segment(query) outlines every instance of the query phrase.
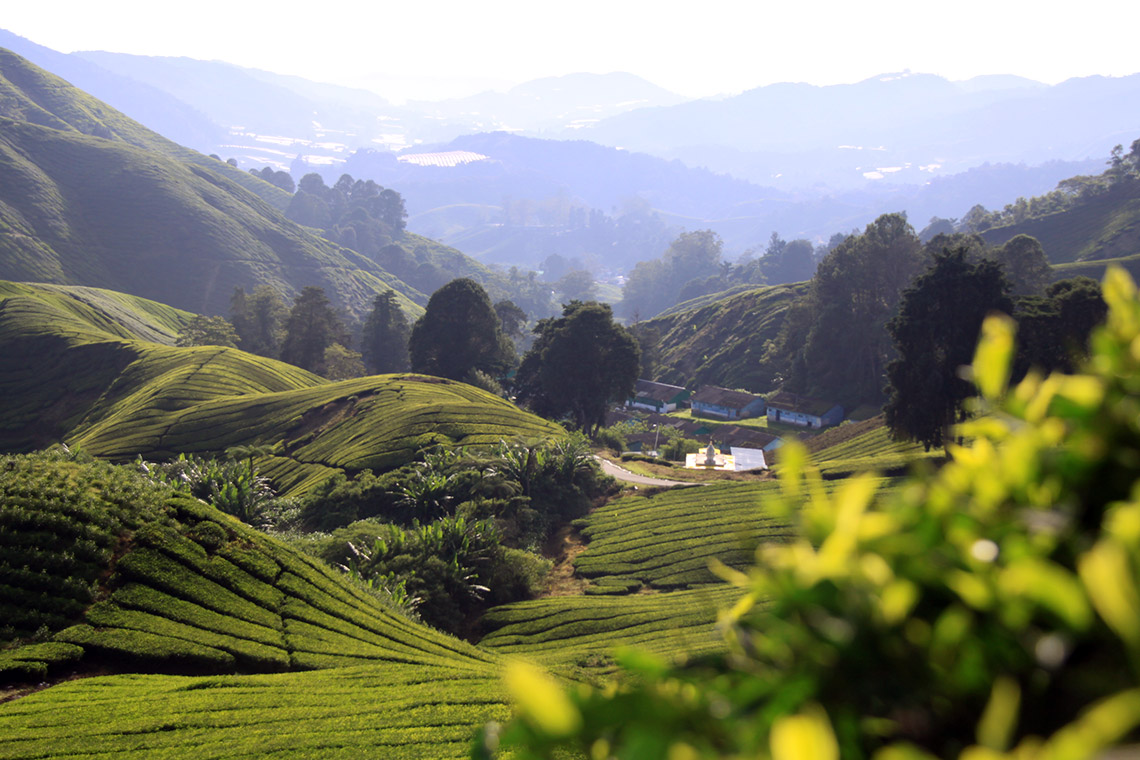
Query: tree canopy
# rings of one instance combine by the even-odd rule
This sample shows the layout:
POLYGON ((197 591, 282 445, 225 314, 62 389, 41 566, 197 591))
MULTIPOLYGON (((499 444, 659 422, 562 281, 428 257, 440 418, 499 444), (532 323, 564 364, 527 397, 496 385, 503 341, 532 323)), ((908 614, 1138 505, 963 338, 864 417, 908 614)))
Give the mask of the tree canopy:
POLYGON ((974 392, 972 384, 960 376, 959 368, 969 363, 983 319, 992 311, 1012 312, 1012 303, 1008 295, 1009 285, 997 263, 989 260, 970 262, 966 248, 937 254, 931 267, 903 294, 898 314, 886 325, 898 355, 887 367, 889 398, 885 407, 886 420, 896 438, 920 441, 928 451, 933 447, 943 447, 950 442, 950 426, 965 419, 963 401, 974 392))
POLYGON ((323 289, 316 286, 306 286, 296 298, 285 325, 285 335, 281 352, 281 360, 319 374, 323 372, 325 350, 334 343, 346 340, 343 336, 343 328, 323 289))
POLYGON ((885 214, 867 226, 863 233, 846 238, 822 259, 816 271, 811 297, 814 319, 804 347, 804 365, 810 393, 852 407, 865 403, 874 403, 881 400, 885 369, 893 348, 884 326, 894 314, 902 294, 922 267, 919 240, 903 214, 885 214))
POLYGON ((363 324, 361 350, 363 361, 368 370, 377 373, 386 373, 406 371, 409 367, 408 346, 410 327, 398 303, 395 293, 389 289, 375 297, 372 310, 363 324))
POLYGON ((604 422, 606 410, 612 402, 623 401, 632 395, 638 376, 640 353, 637 342, 626 329, 615 323, 609 304, 574 301, 564 307, 561 317, 541 320, 535 329, 536 341, 522 361, 517 378, 518 398, 538 414, 553 418, 568 416, 577 428, 590 433, 604 422))
POLYGON ((258 285, 248 296, 241 287, 236 288, 231 300, 231 321, 238 336, 238 347, 245 351, 272 358, 276 358, 280 355, 281 343, 284 337, 284 323, 289 311, 281 297, 272 287, 265 285, 258 285))
POLYGON ((505 373, 515 359, 511 342, 502 332, 498 317, 486 292, 477 282, 468 278, 458 278, 441 287, 430 298, 424 314, 416 322, 411 331, 409 349, 412 371, 465 381, 475 369, 497 378, 505 373))
POLYGON ((228 347, 236 347, 238 338, 231 324, 224 317, 195 315, 178 334, 175 345, 182 347, 212 345, 228 347))

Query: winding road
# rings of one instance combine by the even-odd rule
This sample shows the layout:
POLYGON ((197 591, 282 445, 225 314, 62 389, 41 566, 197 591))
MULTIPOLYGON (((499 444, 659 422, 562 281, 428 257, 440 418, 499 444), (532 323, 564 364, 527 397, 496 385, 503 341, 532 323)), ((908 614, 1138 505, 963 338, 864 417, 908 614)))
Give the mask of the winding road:
POLYGON ((662 487, 694 486, 700 483, 667 480, 640 475, 620 467, 604 458, 594 456, 601 465, 604 472, 618 480, 639 485, 662 487))

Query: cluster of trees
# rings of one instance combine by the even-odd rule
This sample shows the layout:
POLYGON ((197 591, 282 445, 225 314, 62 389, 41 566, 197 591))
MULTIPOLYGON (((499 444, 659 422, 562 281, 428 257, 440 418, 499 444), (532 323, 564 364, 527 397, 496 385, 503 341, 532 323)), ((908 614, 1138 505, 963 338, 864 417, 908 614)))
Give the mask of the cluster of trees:
POLYGON ((332 187, 327 187, 318 173, 309 173, 302 177, 286 211, 287 218, 299 224, 322 230, 326 238, 371 257, 403 233, 407 214, 402 196, 396 191, 384 188, 371 180, 355 180, 348 174, 342 175, 332 187))
POLYGON ((898 356, 886 367, 889 397, 884 408, 888 425, 897 437, 922 442, 927 450, 952 443, 951 428, 968 417, 964 402, 975 393, 972 383, 960 374, 960 368, 968 364, 984 318, 995 312, 1016 315, 1022 344, 1012 368, 1014 379, 1020 379, 1032 368, 1042 371, 1071 371, 1086 353, 1088 337, 1094 327, 1104 320, 1107 309, 1097 283, 1089 278, 1075 278, 1054 283, 1040 295, 1026 295, 1014 301, 1010 282, 1002 266, 994 259, 971 259, 967 247, 937 253, 931 265, 903 295, 897 315, 887 325, 898 356))
POLYGON ((296 186, 292 177, 288 172, 280 170, 275 170, 267 166, 259 170, 254 169, 250 169, 249 173, 278 187, 288 193, 292 194, 296 191, 296 186))
MULTIPOLYGON (((280 360, 335 380, 361 376, 367 371, 360 352, 350 350, 352 337, 346 321, 333 307, 323 289, 317 286, 306 286, 296 297, 291 307, 287 307, 280 294, 270 286, 258 286, 248 295, 243 288, 236 288, 232 297, 230 318, 195 316, 178 334, 176 346, 214 345, 236 347, 248 352, 280 360)), ((394 299, 394 294, 389 291, 378 298, 370 319, 375 316, 381 300, 394 299)))
POLYGON ((756 258, 754 250, 746 251, 735 265, 722 259, 722 242, 717 234, 709 230, 680 233, 660 258, 639 262, 627 279, 620 308, 623 315, 635 321, 648 319, 678 303, 743 284, 778 284, 804 281, 811 278, 821 257, 842 239, 842 235, 835 236, 826 246, 816 247, 808 240, 784 241, 777 232, 773 233, 762 256, 756 258))
POLYGON ((980 205, 975 205, 962 219, 958 226, 965 231, 978 232, 1023 222, 1027 220, 1078 207, 1110 194, 1121 192, 1133 193, 1140 184, 1140 138, 1132 142, 1126 154, 1123 144, 1115 146, 1112 150, 1107 169, 1102 174, 1071 177, 1060 182, 1054 190, 1044 195, 1028 198, 1020 197, 1000 210, 989 211, 980 205))
POLYGON ((306 286, 289 307, 273 288, 259 285, 249 294, 237 287, 231 299, 231 318, 196 316, 179 332, 178 346, 213 345, 236 347, 255 354, 284 361, 332 379, 345 379, 361 375, 411 371, 471 382, 501 393, 499 382, 518 362, 516 345, 523 341, 528 315, 509 299, 493 304, 483 287, 469 278, 459 278, 435 291, 423 316, 412 326, 391 289, 378 294, 365 321, 355 327, 333 307, 322 287, 306 286), (360 351, 350 350, 355 343, 360 351))
POLYGON ((593 431, 603 423, 607 407, 614 401, 629 398, 638 377, 640 351, 636 340, 626 329, 617 324, 607 303, 572 301, 564 307, 561 316, 540 320, 533 331, 534 343, 522 358, 513 381, 507 382, 507 374, 519 363, 512 336, 520 334, 526 315, 510 301, 493 305, 485 290, 471 279, 459 278, 433 293, 423 316, 413 325, 408 346, 412 371, 460 380, 500 393, 505 382, 517 401, 541 416, 566 420, 582 431, 593 431))
POLYGON ((645 200, 634 196, 608 214, 602 210, 574 203, 566 195, 558 195, 537 203, 528 199, 514 200, 508 197, 502 200, 504 230, 538 226, 557 229, 557 234, 541 237, 540 243, 544 251, 549 251, 548 262, 541 267, 551 279, 556 279, 566 272, 567 268, 547 266, 551 259, 580 262, 575 268, 600 266, 628 267, 659 254, 676 234, 645 200), (598 260, 599 251, 605 255, 605 261, 598 260))
MULTIPOLYGON (((778 340, 769 345, 760 361, 773 386, 785 385, 806 394, 834 400, 849 409, 881 406, 886 399, 887 366, 899 355, 888 324, 895 318, 907 289, 947 251, 963 251, 964 260, 975 266, 992 261, 989 271, 1000 273, 1014 315, 1049 309, 1031 298, 1044 298, 1050 270, 1044 251, 1035 239, 1021 235, 996 248, 988 245, 979 235, 966 233, 936 234, 924 245, 902 214, 886 214, 867 226, 863 232, 846 237, 820 260, 808 295, 790 308, 778 340)), ((932 322, 931 330, 947 335, 957 334, 961 312, 946 310, 923 316, 932 322)), ((1006 304, 971 302, 980 314, 1006 304)), ((1075 293, 1093 298, 1087 284, 1076 287, 1075 293)), ((974 334, 965 341, 972 342, 981 317, 972 318, 974 334)), ((1052 350, 1059 355, 1068 349, 1053 343, 1052 350)), ((1092 324, 1081 322, 1084 335, 1092 324)), ((1044 341, 1050 330, 1041 330, 1044 341)))

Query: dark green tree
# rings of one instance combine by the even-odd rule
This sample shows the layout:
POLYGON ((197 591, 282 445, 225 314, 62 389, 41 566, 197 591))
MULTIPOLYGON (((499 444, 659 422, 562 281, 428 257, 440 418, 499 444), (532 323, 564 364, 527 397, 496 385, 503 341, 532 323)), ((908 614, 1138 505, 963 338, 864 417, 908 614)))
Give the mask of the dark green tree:
POLYGON ((811 278, 815 270, 814 248, 810 241, 802 239, 786 242, 778 238, 777 233, 773 233, 773 238, 770 242, 764 257, 759 260, 758 269, 767 283, 772 285, 805 281, 811 278))
POLYGON ((568 272, 559 278, 554 285, 555 289, 565 298, 567 302, 575 300, 589 300, 595 297, 595 285, 593 276, 590 272, 580 269, 576 269, 568 272))
POLYGON ((516 354, 522 354, 529 347, 531 335, 525 328, 529 319, 528 314, 511 300, 503 300, 494 303, 494 310, 499 318, 502 331, 514 344, 516 354))
POLYGON ((1051 277, 1052 271, 1042 245, 1037 239, 1025 234, 1018 234, 995 251, 995 258, 1002 266, 1012 286, 1012 291, 1015 296, 1041 294, 1051 277))
POLYGON ((231 301, 231 320, 239 338, 238 347, 245 351, 272 358, 279 358, 284 332, 284 323, 289 311, 281 297, 273 288, 267 285, 259 285, 248 295, 240 288, 236 288, 231 301))
POLYGON ((457 278, 432 294, 424 314, 413 325, 409 342, 411 371, 465 381, 475 369, 497 378, 505 373, 514 362, 513 346, 501 330, 498 317, 486 292, 477 282, 468 278, 457 278))
POLYGON ((899 356, 887 366, 889 400, 884 409, 887 423, 896 439, 920 441, 927 450, 945 446, 951 439, 950 427, 965 419, 964 400, 975 393, 974 385, 962 377, 959 370, 971 362, 982 322, 993 311, 1012 312, 1012 303, 1008 295, 1009 285, 999 265, 991 260, 971 261, 965 247, 936 255, 932 266, 904 293, 897 315, 886 325, 899 356))
POLYGON ((1043 296, 1026 296, 1018 299, 1016 305, 1019 349, 1014 366, 1014 378, 1019 379, 1031 368, 1046 371, 1073 372, 1088 352, 1088 339, 1093 328, 1104 321, 1107 309, 1099 283, 1086 276, 1057 281, 1048 288, 1043 296))
POLYGON ((323 369, 325 350, 334 343, 343 340, 343 329, 323 289, 316 286, 306 286, 296 298, 285 325, 285 337, 282 345, 281 356, 282 360, 321 375, 323 369))
POLYGON ((812 282, 813 323, 804 348, 802 388, 806 387, 810 393, 850 407, 881 402, 886 364, 892 353, 891 339, 886 330, 886 323, 895 313, 902 294, 922 268, 919 240, 903 214, 886 214, 868 226, 863 234, 847 237, 820 262, 812 282))
POLYGON ((562 317, 541 320, 535 329, 536 341, 522 361, 517 378, 518 398, 538 414, 553 418, 569 417, 578 429, 590 434, 604 423, 606 411, 610 404, 630 398, 638 377, 640 354, 637 342, 626 329, 615 323, 609 305, 595 302, 572 302, 564 307, 562 317))
POLYGON ((375 373, 405 372, 409 368, 408 353, 408 345, 410 333, 410 326, 400 307, 395 293, 389 289, 375 297, 372 310, 366 319, 363 328, 361 347, 364 364, 369 371, 375 373))

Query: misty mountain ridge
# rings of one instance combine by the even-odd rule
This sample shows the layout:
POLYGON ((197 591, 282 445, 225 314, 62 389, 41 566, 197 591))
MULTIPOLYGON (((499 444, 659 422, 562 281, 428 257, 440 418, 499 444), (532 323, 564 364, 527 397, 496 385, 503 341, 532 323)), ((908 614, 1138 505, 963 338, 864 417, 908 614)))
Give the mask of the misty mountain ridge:
POLYGON ((1020 197, 1043 193, 1068 176, 1098 169, 1113 143, 1128 143, 1140 115, 1140 98, 1130 96, 1140 77, 1086 77, 1051 86, 1019 77, 995 74, 959 82, 923 73, 889 73, 847 85, 772 84, 725 98, 687 101, 637 77, 623 73, 552 77, 463 99, 395 106, 373 93, 214 62, 105 53, 59 54, 35 45, 37 54, 80 70, 103 87, 133 87, 132 93, 164 91, 164 103, 192 101, 180 110, 150 109, 173 130, 186 113, 204 114, 223 135, 221 142, 193 147, 236 159, 242 168, 270 165, 299 176, 316 170, 331 184, 344 172, 399 190, 408 203, 409 229, 457 246, 487 262, 536 267, 546 256, 589 253, 611 261, 616 240, 569 243, 564 211, 544 219, 543 207, 594 209, 616 219, 628 208, 650 208, 666 230, 713 228, 724 238, 728 256, 762 244, 772 232, 824 241, 831 233, 861 227, 883 212, 906 210, 919 227, 931 216, 959 217, 976 203, 998 208, 1020 197), (491 160, 451 167, 417 166, 404 159, 421 152, 469 151, 491 160), (510 133, 483 134, 494 125, 511 126, 510 133), (96 68, 107 72, 100 81, 89 73, 96 68))
POLYGON ((596 142, 659 155, 764 184, 801 188, 821 183, 832 189, 853 188, 873 179, 922 185, 933 176, 957 173, 988 162, 1038 164, 1053 160, 1076 161, 1103 156, 1114 143, 1129 142, 1140 120, 1140 75, 1114 78, 1096 76, 1073 79, 1051 86, 1016 77, 992 76, 957 82, 929 74, 883 75, 852 84, 823 86, 783 83, 753 89, 732 98, 694 101, 666 108, 641 110, 609 118, 580 135, 596 142))

